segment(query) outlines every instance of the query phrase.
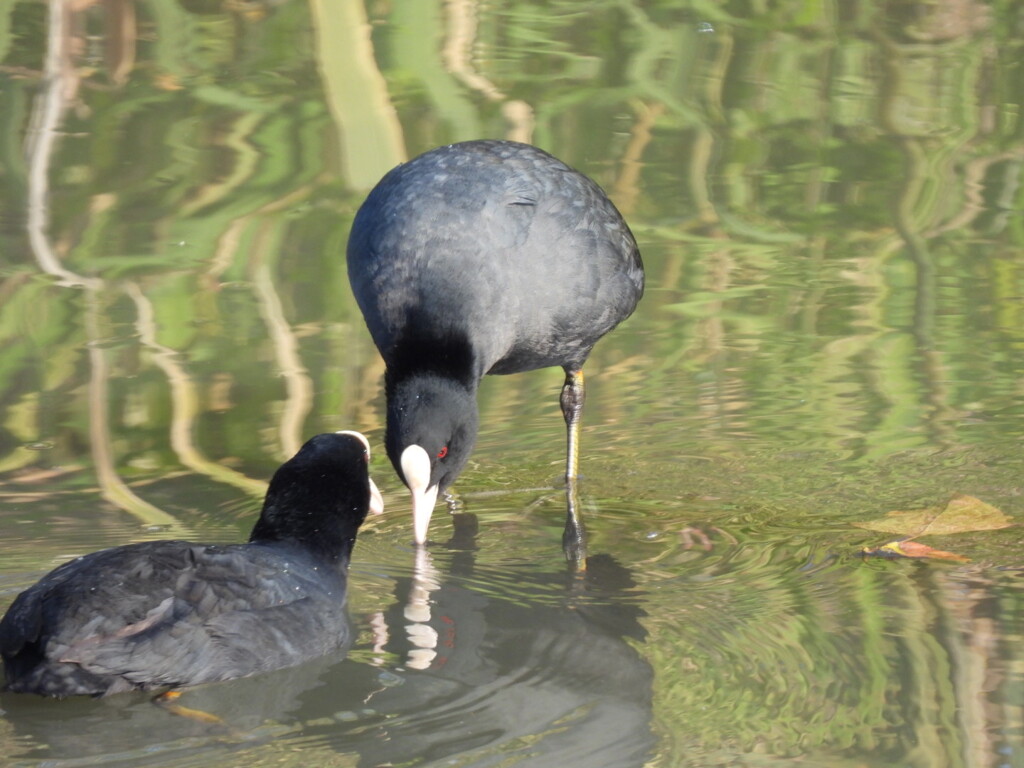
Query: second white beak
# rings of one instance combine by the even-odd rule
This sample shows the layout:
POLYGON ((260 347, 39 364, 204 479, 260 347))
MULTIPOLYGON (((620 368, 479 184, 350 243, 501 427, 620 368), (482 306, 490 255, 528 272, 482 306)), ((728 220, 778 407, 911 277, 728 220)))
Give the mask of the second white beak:
POLYGON ((421 446, 412 445, 403 450, 400 460, 403 476, 413 498, 413 518, 414 538, 417 545, 423 545, 426 541, 429 524, 438 494, 438 485, 429 486, 431 470, 429 456, 421 446))

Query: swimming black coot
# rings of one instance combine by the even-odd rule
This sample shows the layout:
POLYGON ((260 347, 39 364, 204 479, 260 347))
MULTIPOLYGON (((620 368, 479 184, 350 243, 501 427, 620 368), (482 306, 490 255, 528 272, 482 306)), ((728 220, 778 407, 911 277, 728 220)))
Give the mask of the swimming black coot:
POLYGON ((387 428, 385 441, 389 458, 413 495, 415 540, 423 544, 436 496, 453 482, 468 460, 478 429, 476 390, 484 374, 507 374, 558 365, 567 373, 560 400, 568 431, 566 477, 571 483, 576 478, 580 416, 584 398, 582 367, 595 343, 632 313, 643 293, 644 274, 637 244, 623 218, 597 184, 536 147, 508 141, 472 141, 434 149, 390 171, 371 192, 355 217, 347 250, 349 279, 371 334, 386 363, 387 428))
POLYGON ((247 544, 208 545, 174 540, 137 543, 96 552, 60 566, 17 597, 0 623, 0 646, 9 690, 55 696, 114 693, 136 689, 174 688, 246 676, 293 665, 325 654, 347 641, 348 624, 345 613, 346 571, 356 534, 370 507, 379 505, 381 499, 368 475, 368 443, 359 433, 343 432, 312 437, 271 479, 261 514, 247 544))

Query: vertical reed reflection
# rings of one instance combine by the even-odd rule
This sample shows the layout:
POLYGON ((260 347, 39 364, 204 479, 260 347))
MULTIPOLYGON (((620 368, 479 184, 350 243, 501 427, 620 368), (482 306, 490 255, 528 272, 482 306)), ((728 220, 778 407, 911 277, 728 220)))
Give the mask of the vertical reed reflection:
POLYGON ((231 485, 256 497, 260 497, 266 492, 266 483, 248 477, 243 474, 208 459, 197 447, 194 440, 199 403, 196 385, 180 361, 180 354, 157 341, 157 329, 152 305, 135 282, 127 282, 123 288, 133 302, 137 311, 136 326, 141 344, 151 351, 153 361, 165 375, 172 403, 172 411, 169 421, 169 442, 179 461, 194 472, 231 485))
POLYGON ((161 527, 171 536, 188 537, 191 531, 174 517, 141 498, 123 482, 118 473, 110 422, 109 406, 110 398, 109 384, 111 376, 99 328, 102 302, 100 292, 90 288, 86 291, 84 324, 86 329, 90 373, 88 403, 89 427, 89 444, 95 470, 103 498, 147 525, 161 527))

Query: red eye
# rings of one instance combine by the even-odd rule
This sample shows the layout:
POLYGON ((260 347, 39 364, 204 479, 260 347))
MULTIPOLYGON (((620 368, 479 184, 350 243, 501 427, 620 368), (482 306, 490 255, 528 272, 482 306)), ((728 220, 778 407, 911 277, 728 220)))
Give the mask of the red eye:
POLYGON ((448 447, 444 445, 440 450, 437 455, 437 458, 442 459, 447 455, 448 451, 448 447))

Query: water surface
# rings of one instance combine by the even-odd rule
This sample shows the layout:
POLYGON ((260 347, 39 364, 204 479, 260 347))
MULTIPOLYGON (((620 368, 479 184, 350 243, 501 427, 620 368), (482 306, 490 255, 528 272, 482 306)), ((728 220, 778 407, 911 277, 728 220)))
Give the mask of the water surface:
POLYGON ((50 568, 80 553, 149 538, 243 539, 271 472, 314 432, 354 427, 369 434, 388 513, 369 522, 355 550, 350 604, 357 637, 345 652, 290 671, 188 691, 181 703, 222 717, 217 725, 175 716, 141 696, 59 702, 0 695, 0 752, 12 765, 667 766, 1024 766, 1024 568, 1020 527, 921 539, 971 562, 865 560, 858 552, 887 539, 854 524, 971 494, 1019 521, 1024 513, 1024 234, 1021 17, 1013 2, 812 4, 424 2, 147 3, 0 3, 0 609, 50 568), (427 552, 414 552, 406 496, 383 455, 383 370, 345 281, 344 246, 353 214, 372 184, 394 164, 439 144, 479 137, 533 141, 598 180, 609 192, 638 236, 649 284, 637 315, 599 344, 589 364, 580 496, 592 555, 584 571, 561 558, 563 437, 557 369, 486 380, 480 392, 481 438, 458 487, 457 514, 436 513, 427 552))

